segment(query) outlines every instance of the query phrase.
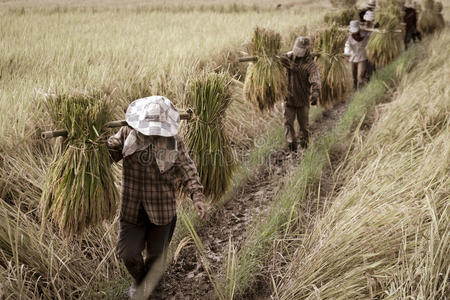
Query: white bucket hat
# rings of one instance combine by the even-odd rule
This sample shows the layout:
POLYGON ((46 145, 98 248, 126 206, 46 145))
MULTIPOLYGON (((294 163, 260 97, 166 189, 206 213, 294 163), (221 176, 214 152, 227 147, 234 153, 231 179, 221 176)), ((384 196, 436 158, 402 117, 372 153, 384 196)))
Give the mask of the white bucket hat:
POLYGON ((296 57, 304 57, 309 47, 310 43, 310 42, 309 38, 305 37, 298 37, 295 42, 292 52, 296 57))
POLYGON ((373 22, 375 18, 375 13, 372 11, 368 10, 364 15, 363 19, 366 21, 373 22))
POLYGON ((367 7, 374 8, 376 8, 376 0, 369 0, 367 3, 367 7))
POLYGON ((162 96, 153 96, 139 99, 132 102, 127 109, 125 117, 129 126, 146 136, 155 136, 172 137, 177 135, 180 119, 179 113, 170 100, 162 96))
POLYGON ((350 22, 349 27, 349 31, 352 33, 356 33, 360 31, 360 24, 358 20, 353 20, 351 21, 350 22))

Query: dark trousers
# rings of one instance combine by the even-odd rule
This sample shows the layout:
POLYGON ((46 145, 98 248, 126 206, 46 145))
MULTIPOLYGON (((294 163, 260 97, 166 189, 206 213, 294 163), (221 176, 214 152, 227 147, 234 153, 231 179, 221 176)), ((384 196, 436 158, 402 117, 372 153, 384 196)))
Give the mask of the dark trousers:
POLYGON ((421 40, 421 35, 419 31, 416 30, 418 29, 412 28, 414 29, 407 30, 405 34, 404 41, 405 49, 407 49, 408 45, 409 44, 411 40, 415 43, 417 38, 420 42, 421 40))
POLYGON ((300 129, 301 136, 300 137, 300 142, 302 147, 306 147, 308 143, 310 133, 309 132, 308 124, 309 122, 309 105, 305 105, 300 107, 287 106, 286 102, 283 106, 285 122, 284 121, 285 130, 285 134, 286 140, 289 145, 297 145, 297 140, 295 130, 295 120, 297 119, 300 129))
POLYGON ((143 209, 139 212, 138 224, 135 224, 122 221, 120 223, 119 240, 118 238, 117 251, 118 257, 123 261, 128 271, 134 279, 136 285, 139 285, 151 269, 156 260, 165 254, 173 234, 176 223, 176 216, 168 225, 156 225, 151 223, 143 209), (142 254, 143 250, 146 252, 145 261, 142 254))

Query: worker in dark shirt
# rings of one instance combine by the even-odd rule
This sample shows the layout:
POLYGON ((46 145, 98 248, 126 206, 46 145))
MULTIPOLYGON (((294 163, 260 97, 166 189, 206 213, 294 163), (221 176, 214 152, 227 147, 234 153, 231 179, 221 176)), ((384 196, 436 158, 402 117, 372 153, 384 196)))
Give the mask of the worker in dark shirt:
POLYGON ((417 12, 415 8, 415 6, 410 0, 406 2, 405 1, 404 10, 404 14, 403 21, 405 24, 405 35, 404 39, 405 49, 407 49, 408 45, 412 39, 415 44, 416 40, 416 39, 421 40, 421 35, 419 31, 417 29, 417 12))

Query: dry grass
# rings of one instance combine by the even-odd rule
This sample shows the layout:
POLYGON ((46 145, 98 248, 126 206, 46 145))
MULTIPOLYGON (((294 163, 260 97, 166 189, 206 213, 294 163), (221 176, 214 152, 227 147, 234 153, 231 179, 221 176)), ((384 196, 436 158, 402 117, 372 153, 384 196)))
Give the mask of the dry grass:
MULTIPOLYGON (((68 245, 48 226, 40 241, 38 204, 49 165, 57 147, 54 143, 40 141, 36 134, 41 130, 52 129, 50 117, 40 103, 46 94, 53 93, 70 95, 73 90, 81 91, 100 90, 117 103, 112 117, 123 118, 123 109, 134 99, 154 93, 166 94, 179 105, 185 99, 187 79, 191 78, 202 69, 215 69, 218 65, 227 70, 229 53, 237 53, 251 37, 251 32, 256 25, 265 26, 287 33, 297 25, 311 25, 321 19, 321 4, 312 6, 309 18, 301 17, 288 11, 277 11, 269 9, 243 9, 233 14, 218 7, 190 10, 183 7, 167 9, 142 9, 132 4, 125 9, 106 7, 110 1, 90 3, 58 2, 59 7, 43 6, 53 1, 37 2, 29 1, 1 2, 0 7, 0 26, 2 59, 0 66, 2 89, 0 96, 0 186, 0 197, 4 207, 0 224, 0 232, 4 232, 1 247, 0 274, 2 293, 13 298, 32 299, 40 297, 49 299, 94 298, 114 299, 120 297, 129 284, 127 274, 114 255, 117 228, 115 222, 102 224, 98 228, 86 231, 75 244, 68 245)), ((242 100, 231 103, 225 123, 226 131, 233 135, 233 142, 235 147, 250 147, 254 137, 262 134, 274 123, 278 123, 279 114, 267 115, 263 118, 253 113, 250 106, 242 100)), ((242 84, 236 84, 234 93, 242 95, 242 84)))
POLYGON ((279 286, 280 299, 315 299, 319 298, 346 299, 405 299, 411 297, 417 299, 446 299, 449 293, 450 257, 450 226, 449 207, 450 181, 448 176, 450 163, 450 134, 449 104, 450 90, 446 82, 440 80, 442 74, 450 74, 450 65, 445 55, 436 50, 449 43, 450 34, 447 32, 432 42, 428 51, 429 58, 403 80, 393 102, 383 107, 383 116, 378 120, 365 141, 358 135, 353 149, 338 176, 343 184, 329 208, 306 236, 299 237, 303 242, 298 247, 289 270, 279 286))

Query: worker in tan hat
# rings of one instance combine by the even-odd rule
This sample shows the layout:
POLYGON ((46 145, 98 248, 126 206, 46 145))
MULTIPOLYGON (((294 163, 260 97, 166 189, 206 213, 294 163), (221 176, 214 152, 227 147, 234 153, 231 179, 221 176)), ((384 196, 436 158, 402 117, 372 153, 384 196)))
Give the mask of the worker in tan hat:
POLYGON ((302 148, 306 148, 309 141, 309 111, 310 105, 316 105, 319 101, 321 86, 320 74, 317 66, 310 52, 310 40, 306 37, 298 37, 295 42, 292 51, 281 57, 282 64, 287 69, 288 81, 288 93, 283 106, 285 121, 285 135, 288 147, 292 151, 297 151, 298 139, 302 148), (300 127, 300 137, 297 139, 294 126, 296 118, 300 127))
POLYGON ((120 227, 117 248, 118 257, 122 259, 134 282, 129 290, 129 297, 133 298, 138 288, 152 269, 157 261, 161 261, 172 237, 176 222, 176 186, 179 181, 186 192, 193 200, 193 204, 200 217, 204 217, 206 210, 204 201, 203 188, 195 164, 189 156, 183 141, 178 135, 180 117, 178 112, 169 99, 161 96, 152 96, 134 101, 129 106, 126 113, 127 126, 122 127, 117 133, 109 138, 107 144, 113 160, 117 162, 123 159, 121 196, 120 227), (141 254, 145 249, 145 259, 141 254))
POLYGON ((365 20, 364 19, 364 17, 367 11, 375 11, 376 7, 376 0, 369 0, 367 3, 366 7, 363 8, 359 10, 358 15, 359 13, 359 20, 362 24, 365 20))
POLYGON ((366 47, 370 37, 370 32, 361 29, 359 20, 354 20, 350 22, 349 29, 349 36, 346 42, 344 50, 344 55, 348 56, 351 66, 355 90, 356 90, 362 87, 366 81, 366 73, 368 58, 366 51, 366 47))

